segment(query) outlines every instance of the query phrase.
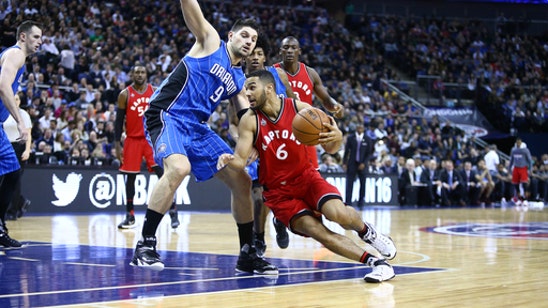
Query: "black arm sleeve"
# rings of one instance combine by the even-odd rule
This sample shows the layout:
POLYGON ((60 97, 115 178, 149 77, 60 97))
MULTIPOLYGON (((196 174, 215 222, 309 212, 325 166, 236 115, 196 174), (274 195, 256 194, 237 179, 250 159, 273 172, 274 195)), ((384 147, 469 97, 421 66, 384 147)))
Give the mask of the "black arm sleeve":
POLYGON ((126 113, 126 110, 124 109, 120 109, 120 107, 117 111, 116 115, 115 128, 115 141, 120 141, 123 130, 124 121, 126 113))
POLYGON ((241 109, 241 110, 237 112, 237 116, 240 121, 242 117, 245 114, 249 108, 245 108, 241 109))

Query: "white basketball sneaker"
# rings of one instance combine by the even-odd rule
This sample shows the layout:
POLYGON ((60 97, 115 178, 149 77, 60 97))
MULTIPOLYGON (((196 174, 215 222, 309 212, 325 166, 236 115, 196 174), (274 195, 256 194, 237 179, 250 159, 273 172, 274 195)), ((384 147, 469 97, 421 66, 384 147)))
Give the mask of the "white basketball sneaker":
POLYGON ((515 204, 515 208, 517 211, 521 211, 522 207, 522 201, 518 199, 518 200, 514 202, 515 204))
POLYGON ((524 211, 528 211, 529 206, 529 202, 527 200, 523 200, 522 203, 522 210, 524 211))
POLYGON ((384 257, 389 260, 393 259, 397 255, 397 250, 393 241, 389 236, 376 232, 374 228, 370 224, 366 224, 368 228, 368 232, 363 236, 362 240, 369 244, 379 252, 384 257))
POLYGON ((372 269, 371 273, 366 274, 363 279, 367 282, 374 283, 378 283, 389 280, 395 277, 395 273, 391 265, 384 260, 377 260, 371 265, 372 269))

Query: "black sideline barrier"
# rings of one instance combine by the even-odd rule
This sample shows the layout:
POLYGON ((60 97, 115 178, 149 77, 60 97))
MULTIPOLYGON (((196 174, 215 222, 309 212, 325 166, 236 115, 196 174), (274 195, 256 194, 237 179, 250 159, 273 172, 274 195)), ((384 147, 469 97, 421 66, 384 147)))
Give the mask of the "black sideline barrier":
MULTIPOLYGON (((73 213, 78 212, 85 213, 102 211, 115 212, 123 212, 125 208, 125 183, 124 176, 114 169, 75 168, 66 166, 58 167, 42 167, 26 166, 22 180, 23 184, 22 189, 24 194, 32 203, 29 209, 29 213, 73 213)), ((197 183, 192 175, 185 179, 176 192, 175 199, 179 210, 190 211, 230 211, 230 193, 223 183, 215 178, 205 182, 197 183)), ((397 205, 397 176, 384 176, 372 175, 367 178, 365 205, 397 205)), ((137 175, 134 201, 135 209, 144 211, 150 194, 157 180, 156 174, 145 173, 137 175)), ((344 196, 346 179, 344 173, 332 173, 323 175, 329 183, 335 185, 344 196)), ((356 181, 354 189, 354 201, 356 201, 359 186, 356 181)))

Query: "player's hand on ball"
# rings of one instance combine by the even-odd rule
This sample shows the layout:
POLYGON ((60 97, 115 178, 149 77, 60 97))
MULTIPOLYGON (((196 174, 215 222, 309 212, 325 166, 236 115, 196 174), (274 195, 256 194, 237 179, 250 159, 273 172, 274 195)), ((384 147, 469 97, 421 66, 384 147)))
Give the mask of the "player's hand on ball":
POLYGON ((217 169, 220 170, 224 168, 230 161, 234 159, 234 156, 231 154, 223 154, 219 156, 217 164, 217 169))
POLYGON ((335 106, 335 109, 331 111, 331 112, 335 118, 340 119, 344 117, 344 113, 345 109, 343 105, 339 103, 338 102, 335 106))
POLYGON ((332 117, 328 117, 330 118, 330 122, 323 122, 323 126, 329 130, 328 132, 323 132, 318 135, 320 136, 319 143, 322 144, 326 144, 335 141, 339 141, 343 139, 342 133, 338 127, 335 121, 332 117))

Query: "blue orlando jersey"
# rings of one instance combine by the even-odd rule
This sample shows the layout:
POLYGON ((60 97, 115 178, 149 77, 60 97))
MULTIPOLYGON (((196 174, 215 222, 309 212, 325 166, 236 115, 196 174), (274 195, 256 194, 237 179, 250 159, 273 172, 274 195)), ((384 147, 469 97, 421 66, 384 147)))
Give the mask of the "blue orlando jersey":
POLYGON ((281 80, 275 67, 269 66, 268 67, 267 65, 266 70, 270 71, 273 75, 275 80, 276 90, 276 94, 280 97, 285 98, 286 96, 286 89, 285 85, 282 80, 281 80))
MULTIPOLYGON (((17 93, 18 88, 21 81, 22 81, 23 74, 25 71, 26 67, 24 64, 17 72, 14 81, 12 85, 13 94, 17 93)), ((0 123, 2 123, 8 118, 9 114, 9 112, 0 98, 0 123)), ((15 45, 6 49, 1 53, 0 54, 0 59, 4 54, 5 52, 11 48, 19 48, 21 47, 15 45)), ((1 70, 2 69, 0 65, 0 72, 1 70)))
POLYGON ((169 115, 185 117, 185 121, 200 123, 207 121, 221 100, 228 99, 239 93, 243 87, 245 76, 240 66, 232 66, 225 42, 221 41, 220 47, 213 54, 200 58, 196 58, 186 55, 177 66, 162 83, 152 96, 150 100, 150 108, 156 108, 167 111, 169 115))

